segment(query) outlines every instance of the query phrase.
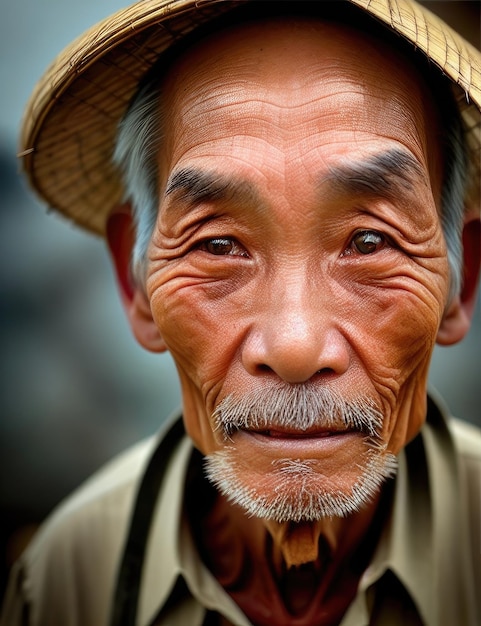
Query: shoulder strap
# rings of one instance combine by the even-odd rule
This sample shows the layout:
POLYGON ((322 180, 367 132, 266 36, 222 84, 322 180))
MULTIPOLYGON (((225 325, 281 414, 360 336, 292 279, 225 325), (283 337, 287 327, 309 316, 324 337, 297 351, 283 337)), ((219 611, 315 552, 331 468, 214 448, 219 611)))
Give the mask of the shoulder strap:
POLYGON ((154 451, 143 474, 138 490, 132 514, 126 541, 118 572, 111 613, 110 626, 135 626, 141 581, 142 570, 150 527, 157 498, 163 477, 173 451, 185 432, 182 419, 176 419, 174 423, 168 427, 165 434, 154 451))

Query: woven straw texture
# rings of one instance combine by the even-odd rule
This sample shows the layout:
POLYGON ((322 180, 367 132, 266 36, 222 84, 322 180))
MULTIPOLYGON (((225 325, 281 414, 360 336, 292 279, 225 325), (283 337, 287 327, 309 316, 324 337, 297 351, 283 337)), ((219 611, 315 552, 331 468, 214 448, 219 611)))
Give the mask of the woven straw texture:
MULTIPOLYGON (((111 161, 117 127, 139 80, 162 51, 199 25, 247 0, 143 0, 101 22, 71 44, 54 62, 39 82, 26 108, 21 137, 20 156, 31 186, 50 207, 63 213, 87 229, 103 235, 108 212, 122 200, 123 192, 120 178, 111 161)), ((466 125, 478 182, 481 140, 481 53, 435 16, 410 0, 350 0, 389 25, 427 54, 458 87, 457 95, 466 125)))

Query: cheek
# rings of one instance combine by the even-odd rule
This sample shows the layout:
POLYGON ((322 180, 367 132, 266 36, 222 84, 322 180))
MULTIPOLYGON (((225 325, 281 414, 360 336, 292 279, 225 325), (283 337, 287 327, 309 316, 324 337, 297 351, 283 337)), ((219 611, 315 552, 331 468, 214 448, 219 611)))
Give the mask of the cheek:
POLYGON ((366 354, 366 358, 371 365, 374 378, 389 384, 392 377, 393 390, 404 384, 421 365, 429 359, 434 345, 440 318, 437 309, 437 304, 432 308, 419 306, 419 303, 409 298, 400 298, 392 297, 380 302, 380 311, 372 320, 377 320, 370 325, 372 336, 378 346, 371 354, 366 354))
POLYGON ((417 434, 425 419, 425 400, 429 366, 441 315, 442 308, 435 297, 421 299, 408 292, 385 293, 371 302, 369 314, 364 314, 363 332, 359 333, 359 325, 352 329, 355 336, 353 343, 374 388, 382 404, 385 418, 382 436, 390 451, 396 454, 405 444, 417 434))
POLYGON ((203 297, 202 288, 190 288, 180 290, 167 296, 160 290, 153 296, 151 302, 153 317, 169 350, 177 364, 199 389, 203 390, 210 380, 214 381, 224 374, 235 347, 231 346, 233 342, 236 325, 232 315, 228 317, 219 305, 203 297))
POLYGON ((209 289, 199 286, 175 289, 164 286, 154 290, 151 299, 151 307, 154 320, 176 365, 182 389, 184 420, 188 432, 197 447, 205 454, 211 452, 218 447, 210 417, 236 355, 241 338, 240 330, 241 325, 235 313, 237 307, 229 306, 227 311, 222 305, 222 301, 209 297, 209 289))

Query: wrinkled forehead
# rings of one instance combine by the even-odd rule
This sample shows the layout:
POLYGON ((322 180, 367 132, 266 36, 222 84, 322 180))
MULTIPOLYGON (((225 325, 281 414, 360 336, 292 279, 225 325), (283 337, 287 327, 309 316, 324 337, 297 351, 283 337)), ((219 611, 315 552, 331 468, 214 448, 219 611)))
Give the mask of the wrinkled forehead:
MULTIPOLYGON (((299 71, 305 70, 305 63, 326 66, 331 62, 344 63, 343 70, 354 74, 371 60, 389 62, 405 76, 424 84, 430 81, 430 72, 424 58, 416 53, 411 46, 370 18, 364 18, 357 24, 352 18, 344 19, 337 15, 328 17, 316 15, 291 14, 266 17, 249 16, 236 22, 230 21, 205 32, 201 30, 176 50, 166 65, 171 70, 164 73, 164 81, 206 71, 210 68, 213 73, 227 61, 236 62, 242 66, 253 65, 257 71, 272 61, 271 51, 275 56, 280 51, 288 51, 289 55, 302 61, 299 71)), ((231 75, 232 82, 238 82, 238 75, 231 75)))
POLYGON ((353 96, 362 98, 364 89, 380 101, 379 115, 389 117, 390 113, 403 118, 426 145, 425 152, 429 154, 429 168, 432 176, 437 172, 441 158, 439 146, 440 122, 435 101, 421 71, 416 66, 412 57, 395 47, 378 32, 364 32, 350 24, 304 16, 280 16, 275 18, 252 20, 227 26, 213 34, 208 34, 185 49, 170 67, 162 91, 166 114, 177 119, 185 119, 193 110, 199 117, 213 109, 215 98, 227 110, 229 103, 244 103, 247 108, 257 99, 284 108, 287 92, 289 107, 304 106, 306 102, 322 98, 323 92, 332 93, 332 84, 336 81, 352 89, 353 96))
POLYGON ((351 78, 353 82, 373 75, 380 93, 388 93, 392 86, 402 83, 406 92, 421 98, 426 103, 426 118, 431 119, 436 110, 437 94, 432 93, 434 87, 421 58, 398 38, 375 24, 366 29, 337 19, 298 15, 264 18, 251 18, 236 24, 228 24, 188 45, 173 62, 164 79, 167 88, 163 90, 164 96, 177 95, 182 98, 207 98, 210 84, 222 76, 227 86, 241 90, 244 86, 253 85, 261 89, 264 83, 271 89, 276 86, 273 78, 277 77, 280 85, 290 78, 300 89, 308 83, 325 80, 331 72, 333 77, 341 75, 351 78), (378 81, 377 74, 382 67, 387 67, 392 79, 382 83, 378 81), (292 63, 282 64, 285 57, 297 63, 296 72, 292 73, 292 63), (189 83, 199 91, 189 92, 189 83), (205 92, 201 92, 201 82, 204 82, 205 92))

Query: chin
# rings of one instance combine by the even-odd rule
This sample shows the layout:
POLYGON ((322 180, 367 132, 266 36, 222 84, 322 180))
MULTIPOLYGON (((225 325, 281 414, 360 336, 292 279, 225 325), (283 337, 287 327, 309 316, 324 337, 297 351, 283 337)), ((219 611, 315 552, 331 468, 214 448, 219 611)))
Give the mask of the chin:
POLYGON ((270 467, 261 472, 253 468, 244 455, 239 455, 233 446, 207 455, 205 461, 206 474, 211 483, 232 503, 241 506, 248 515, 278 523, 293 522, 313 522, 324 518, 345 517, 362 509, 377 495, 383 483, 396 474, 397 460, 395 456, 383 449, 369 448, 364 451, 361 460, 354 458, 349 467, 344 466, 337 471, 326 474, 319 459, 280 458, 270 461, 270 467))

